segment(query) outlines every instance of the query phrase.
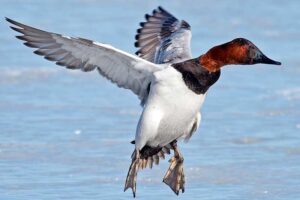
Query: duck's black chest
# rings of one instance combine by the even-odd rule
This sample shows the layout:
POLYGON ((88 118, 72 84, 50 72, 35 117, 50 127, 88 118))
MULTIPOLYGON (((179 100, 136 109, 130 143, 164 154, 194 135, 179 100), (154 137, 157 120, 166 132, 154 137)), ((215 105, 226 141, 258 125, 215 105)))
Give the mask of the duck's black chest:
POLYGON ((197 94, 202 94, 206 93, 210 86, 211 86, 219 79, 221 71, 219 70, 215 72, 210 72, 200 65, 198 59, 193 59, 178 63, 172 64, 172 66, 182 74, 183 79, 185 83, 188 87, 190 89, 197 94))

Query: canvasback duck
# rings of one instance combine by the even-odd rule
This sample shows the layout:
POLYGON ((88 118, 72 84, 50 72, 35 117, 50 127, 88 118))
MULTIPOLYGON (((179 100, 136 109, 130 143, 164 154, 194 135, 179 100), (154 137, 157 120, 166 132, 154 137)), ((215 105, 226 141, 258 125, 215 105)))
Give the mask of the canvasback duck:
POLYGON ((189 140, 199 127, 201 119, 200 110, 208 90, 220 78, 221 68, 227 65, 241 65, 266 64, 281 65, 281 63, 270 59, 265 55, 249 40, 242 38, 238 38, 212 48, 202 55, 196 58, 192 58, 190 45, 191 35, 191 27, 186 21, 178 19, 161 7, 157 7, 151 15, 145 14, 146 21, 140 24, 141 28, 137 30, 135 46, 139 48, 135 56, 108 45, 81 38, 70 37, 37 29, 20 23, 8 18, 5 19, 12 24, 11 28, 23 35, 15 37, 24 41, 24 45, 37 49, 33 52, 68 69, 79 69, 85 72, 97 69, 100 74, 120 87, 131 90, 140 99, 143 110, 137 126, 135 138, 132 142, 135 146, 132 156, 132 160, 125 183, 124 191, 131 187, 134 198, 136 194, 136 180, 138 171, 147 167, 152 168, 153 163, 158 164, 160 158, 164 158, 172 150, 175 154, 170 160, 170 165, 164 177, 163 181, 178 195, 180 191, 185 192, 185 178, 183 166, 184 159, 177 145, 178 139, 189 140))

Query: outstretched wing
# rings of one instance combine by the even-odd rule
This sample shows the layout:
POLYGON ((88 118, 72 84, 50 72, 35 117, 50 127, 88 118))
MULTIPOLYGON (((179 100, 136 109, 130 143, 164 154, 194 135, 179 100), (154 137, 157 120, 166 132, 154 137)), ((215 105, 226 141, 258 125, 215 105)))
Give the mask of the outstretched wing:
POLYGON ((171 14, 165 10, 161 7, 159 7, 153 11, 152 15, 147 14, 145 15, 146 21, 139 24, 142 27, 137 30, 136 41, 135 46, 140 48, 136 53, 139 56, 151 62, 159 64, 164 63, 173 63, 185 60, 191 58, 190 39, 191 41, 191 29, 189 24, 185 20, 180 21, 171 14))
POLYGON ((7 21, 14 25, 12 29, 23 34, 22 36, 16 36, 17 38, 25 41, 25 45, 29 47, 36 48, 35 53, 44 57, 45 59, 56 62, 56 64, 63 66, 70 69, 80 69, 85 72, 94 70, 96 67, 99 73, 120 87, 132 90, 143 102, 148 94, 148 89, 153 72, 161 69, 161 67, 134 55, 129 54, 113 47, 108 45, 81 38, 74 38, 37 29, 20 23, 10 19, 6 18, 7 21))

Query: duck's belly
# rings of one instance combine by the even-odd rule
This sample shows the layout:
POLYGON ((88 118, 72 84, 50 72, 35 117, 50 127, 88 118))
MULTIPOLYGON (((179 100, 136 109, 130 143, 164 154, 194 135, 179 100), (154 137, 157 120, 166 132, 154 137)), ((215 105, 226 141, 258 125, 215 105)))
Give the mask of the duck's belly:
POLYGON ((163 146, 185 135, 188 135, 191 130, 201 106, 205 98, 205 94, 196 94, 186 86, 182 78, 182 76, 178 71, 173 68, 171 68, 155 74, 155 80, 152 82, 151 89, 145 108, 141 117, 137 131, 136 140, 139 146, 148 145, 154 147, 159 146, 163 146), (138 140, 142 141, 139 144, 138 140))
POLYGON ((190 98, 189 100, 182 98, 177 98, 176 102, 166 102, 170 107, 166 108, 164 105, 164 116, 161 120, 158 128, 156 137, 148 142, 148 145, 153 146, 164 146, 168 144, 172 141, 179 138, 183 138, 188 135, 189 135, 192 128, 194 124, 197 120, 196 118, 205 97, 204 95, 199 95, 195 98, 190 98))

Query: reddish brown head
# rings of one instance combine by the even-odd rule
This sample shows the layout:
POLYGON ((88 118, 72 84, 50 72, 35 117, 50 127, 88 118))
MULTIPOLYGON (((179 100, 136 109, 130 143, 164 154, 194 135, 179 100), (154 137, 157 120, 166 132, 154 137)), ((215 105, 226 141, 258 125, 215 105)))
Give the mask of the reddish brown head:
POLYGON ((238 38, 226 43, 213 47, 206 53, 200 57, 200 64, 208 70, 213 72, 219 70, 223 66, 232 64, 249 65, 261 63, 268 64, 281 65, 281 63, 270 59, 261 52, 253 43, 246 39, 242 38, 238 38))

